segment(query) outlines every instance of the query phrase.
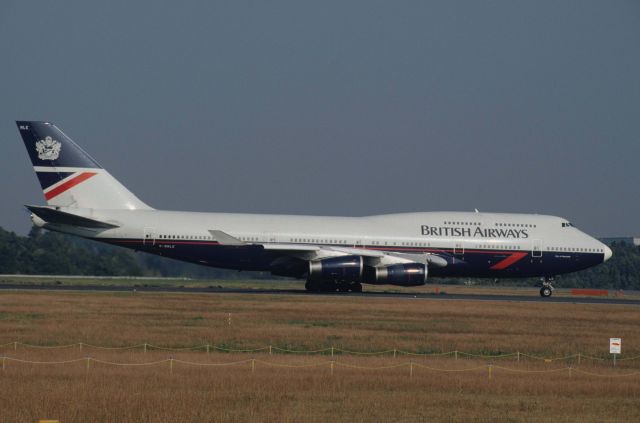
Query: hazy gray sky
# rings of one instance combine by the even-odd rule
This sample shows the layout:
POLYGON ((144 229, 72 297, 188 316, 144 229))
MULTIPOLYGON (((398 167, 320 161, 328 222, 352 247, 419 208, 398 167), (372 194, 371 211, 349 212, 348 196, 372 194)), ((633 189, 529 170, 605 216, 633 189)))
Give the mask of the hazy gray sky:
POLYGON ((150 206, 163 209, 302 214, 361 215, 408 211, 468 210, 547 213, 566 217, 596 236, 640 234, 639 160, 640 156, 640 7, 639 1, 329 1, 253 2, 4 1, 0 5, 0 126, 2 194, 0 226, 25 234, 31 224, 21 205, 45 202, 14 123, 16 119, 53 121, 150 206))

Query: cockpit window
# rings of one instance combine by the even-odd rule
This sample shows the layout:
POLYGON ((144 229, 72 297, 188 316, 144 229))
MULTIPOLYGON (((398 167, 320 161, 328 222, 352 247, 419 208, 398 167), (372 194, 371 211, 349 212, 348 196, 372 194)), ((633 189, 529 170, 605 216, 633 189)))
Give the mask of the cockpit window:
POLYGON ((568 222, 563 222, 562 225, 562 227, 574 227, 574 225, 572 223, 568 222))

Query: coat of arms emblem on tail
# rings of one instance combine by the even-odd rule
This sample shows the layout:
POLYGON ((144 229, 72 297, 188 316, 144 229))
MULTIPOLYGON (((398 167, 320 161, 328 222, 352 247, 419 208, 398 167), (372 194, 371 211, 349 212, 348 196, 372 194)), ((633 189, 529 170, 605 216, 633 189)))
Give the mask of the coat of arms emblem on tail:
POLYGON ((61 143, 54 139, 53 140, 51 136, 47 136, 42 140, 37 141, 35 147, 38 153, 39 159, 44 160, 56 160, 59 156, 61 148, 61 143))

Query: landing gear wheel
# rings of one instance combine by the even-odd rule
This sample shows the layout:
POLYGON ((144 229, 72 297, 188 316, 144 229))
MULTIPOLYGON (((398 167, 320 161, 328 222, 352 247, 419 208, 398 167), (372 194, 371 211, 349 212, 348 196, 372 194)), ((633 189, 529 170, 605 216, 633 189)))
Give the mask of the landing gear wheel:
POLYGON ((554 288, 551 283, 552 280, 553 282, 553 277, 545 277, 543 280, 541 290, 540 288, 540 293, 541 297, 545 297, 546 298, 551 296, 553 292, 554 288))
POLYGON ((350 292, 350 285, 347 283, 339 283, 338 286, 337 291, 340 292, 350 292))
POLYGON ((305 285, 306 290, 310 292, 319 292, 323 293, 330 292, 348 292, 348 286, 339 285, 334 282, 330 282, 318 281, 314 280, 310 281, 308 280, 305 285), (345 288, 347 291, 344 291, 345 288))
POLYGON ((346 282, 340 285, 340 292, 350 292, 357 293, 362 292, 362 284, 361 284, 357 282, 346 282))
POLYGON ((305 285, 306 290, 310 292, 362 292, 362 284, 358 283, 350 282, 342 281, 344 282, 332 281, 324 281, 308 280, 305 285))
POLYGON ((552 295, 552 291, 551 287, 545 287, 543 286, 540 290, 540 296, 543 297, 549 297, 552 295))

